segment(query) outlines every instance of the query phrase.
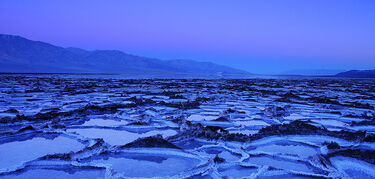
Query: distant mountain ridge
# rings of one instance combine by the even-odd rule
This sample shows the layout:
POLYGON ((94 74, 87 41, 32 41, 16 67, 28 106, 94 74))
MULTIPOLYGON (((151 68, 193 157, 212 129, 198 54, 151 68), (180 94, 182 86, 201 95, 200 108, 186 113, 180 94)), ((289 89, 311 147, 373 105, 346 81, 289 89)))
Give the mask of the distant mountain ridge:
POLYGON ((341 72, 343 72, 346 70, 332 69, 294 69, 296 70, 292 70, 286 71, 280 74, 281 75, 296 75, 313 76, 322 76, 327 75, 325 76, 331 75, 335 75, 341 72))
POLYGON ((334 76, 339 77, 356 78, 375 78, 375 69, 373 70, 353 70, 340 73, 339 73, 334 76))
POLYGON ((229 75, 233 74, 240 75, 248 75, 251 73, 229 67, 208 62, 199 62, 191 60, 163 60, 132 55, 116 50, 98 50, 90 51, 78 48, 65 48, 38 41, 33 41, 19 36, 0 34, 0 72, 31 73, 113 73, 136 74, 192 74, 215 75, 229 75))

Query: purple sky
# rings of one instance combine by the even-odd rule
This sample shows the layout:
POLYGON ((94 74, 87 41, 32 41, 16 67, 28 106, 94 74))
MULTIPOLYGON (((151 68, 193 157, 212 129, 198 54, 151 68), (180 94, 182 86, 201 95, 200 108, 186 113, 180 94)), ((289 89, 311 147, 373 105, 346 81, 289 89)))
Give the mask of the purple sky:
POLYGON ((375 0, 240 0, 236 1, 220 0, 166 0, 162 1, 144 0, 135 0, 131 1, 123 0, 98 1, 92 0, 30 0, 26 1, 8 0, 1 0, 0 5, 0 33, 18 35, 34 40, 43 41, 66 47, 78 47, 91 50, 96 49, 117 49, 125 52, 143 56, 155 57, 163 59, 192 59, 200 61, 210 61, 246 70, 256 73, 277 73, 289 70, 300 69, 368 69, 375 68, 375 0))

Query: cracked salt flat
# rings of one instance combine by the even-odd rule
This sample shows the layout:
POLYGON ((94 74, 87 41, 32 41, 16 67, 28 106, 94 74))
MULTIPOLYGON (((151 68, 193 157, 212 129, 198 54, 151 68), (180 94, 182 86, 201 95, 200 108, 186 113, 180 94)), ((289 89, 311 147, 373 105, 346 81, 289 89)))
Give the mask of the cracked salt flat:
POLYGON ((57 168, 56 170, 50 169, 34 169, 32 170, 28 170, 24 172, 11 174, 12 175, 3 176, 0 178, 7 179, 30 179, 34 178, 43 179, 52 179, 50 178, 59 179, 65 179, 90 178, 105 178, 105 171, 101 170, 91 170, 71 171, 67 171, 63 169, 58 170, 57 168))
POLYGON ((367 179, 375 178, 375 172, 374 174, 375 169, 374 165, 361 161, 352 158, 344 157, 338 156, 340 157, 332 157, 330 160, 337 169, 346 175, 346 177, 351 178, 369 178, 367 179))
POLYGON ((84 148, 84 144, 80 143, 73 139, 65 137, 60 136, 53 139, 49 139, 38 137, 33 138, 29 140, 23 141, 17 141, 8 143, 0 144, 0 171, 5 171, 14 169, 21 166, 26 162, 31 161, 48 154, 63 153, 76 152, 84 148))
POLYGON ((283 155, 298 156, 302 158, 307 158, 314 155, 318 154, 318 151, 315 149, 311 147, 300 145, 285 145, 273 144, 269 144, 271 145, 266 145, 257 147, 256 149, 251 151, 251 152, 258 153, 258 152, 261 153, 265 152, 266 153, 270 153, 276 155, 283 155))
POLYGON ((165 177, 180 178, 177 176, 185 176, 184 172, 189 173, 193 172, 198 169, 200 164, 202 164, 202 160, 199 159, 199 157, 191 154, 185 153, 181 151, 172 149, 160 149, 157 148, 153 149, 144 149, 126 150, 112 154, 103 155, 90 160, 89 163, 93 165, 107 166, 113 173, 118 173, 117 177, 165 177))
POLYGON ((265 156, 262 156, 258 157, 251 157, 248 159, 244 161, 244 162, 248 163, 263 166, 261 165, 271 166, 275 168, 294 171, 299 171, 309 173, 314 173, 312 172, 314 171, 304 164, 297 162, 279 159, 271 157, 265 156))
POLYGON ((143 156, 141 155, 139 156, 133 155, 128 158, 124 157, 121 158, 111 157, 101 160, 96 160, 91 163, 98 164, 109 164, 114 171, 124 173, 123 175, 126 177, 159 177, 172 176, 184 171, 185 171, 194 167, 198 164, 198 160, 187 159, 180 157, 170 157, 168 156, 164 157, 159 155, 153 156, 147 155, 143 156))
POLYGON ((350 129, 358 131, 367 131, 369 133, 375 133, 375 126, 354 126, 350 127, 350 129))
POLYGON ((224 176, 226 176, 236 178, 249 177, 253 174, 257 173, 258 171, 258 169, 256 168, 250 168, 238 166, 234 166, 232 167, 228 167, 224 168, 224 167, 218 169, 219 172, 224 176))
MULTIPOLYGON (((318 79, 306 80, 273 80, 257 79, 235 80, 142 80, 58 78, 47 76, 35 77, 19 76, 4 76, 0 81, 0 113, 1 145, 17 141, 17 137, 8 137, 15 135, 29 135, 33 131, 44 136, 54 135, 62 137, 68 136, 72 140, 82 145, 82 149, 64 151, 60 154, 34 149, 40 152, 40 157, 26 161, 27 157, 15 168, 0 172, 0 177, 12 177, 25 178, 36 175, 42 178, 49 175, 54 178, 63 177, 90 178, 95 177, 119 178, 129 176, 149 177, 153 176, 183 178, 187 177, 204 178, 242 177, 253 178, 295 178, 312 176, 324 178, 348 176, 371 176, 366 168, 372 168, 375 164, 368 158, 375 149, 372 135, 374 110, 370 108, 374 101, 362 99, 374 99, 372 81, 318 79), (345 165, 360 164, 361 171, 349 171, 345 165), (343 157, 336 151, 352 157, 339 158, 344 164, 339 164, 334 157, 343 157), (126 152, 120 147, 131 142, 134 148, 126 148, 126 152), (127 171, 127 164, 120 161, 129 162, 135 170, 127 171), (151 167, 151 169, 133 167, 140 164, 151 167), (162 134, 161 138, 142 138, 162 134), (178 95, 187 99, 172 99, 178 95), (343 104, 329 104, 332 100, 343 104), (198 161, 190 166, 188 161, 198 161), (13 107, 13 113, 5 112, 13 107), (175 146, 182 149, 168 149, 175 146), (177 171, 167 170, 174 167, 177 171), (301 123, 293 123, 296 119, 301 123), (178 151, 178 155, 170 151, 178 151), (222 116, 221 121, 215 120, 222 116), (365 166, 360 163, 367 161, 365 166), (349 151, 354 149, 357 153, 349 151)), ((22 143, 31 139, 19 139, 22 143)), ((69 141, 58 144, 64 146, 69 141)))

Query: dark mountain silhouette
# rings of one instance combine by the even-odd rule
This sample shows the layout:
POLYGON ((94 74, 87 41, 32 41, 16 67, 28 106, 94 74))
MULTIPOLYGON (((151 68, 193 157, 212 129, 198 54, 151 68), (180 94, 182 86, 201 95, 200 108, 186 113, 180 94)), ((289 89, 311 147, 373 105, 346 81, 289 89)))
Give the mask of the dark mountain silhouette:
POLYGON ((375 78, 375 69, 373 70, 353 70, 345 72, 339 73, 334 76, 339 77, 356 78, 375 78))
POLYGON ((112 73, 135 74, 175 74, 230 75, 234 74, 239 75, 248 75, 248 72, 208 62, 199 62, 191 60, 163 60, 132 55, 116 50, 101 50, 89 51, 77 48, 65 48, 38 41, 33 41, 19 36, 9 35, 0 35, 0 72, 31 73, 112 73))

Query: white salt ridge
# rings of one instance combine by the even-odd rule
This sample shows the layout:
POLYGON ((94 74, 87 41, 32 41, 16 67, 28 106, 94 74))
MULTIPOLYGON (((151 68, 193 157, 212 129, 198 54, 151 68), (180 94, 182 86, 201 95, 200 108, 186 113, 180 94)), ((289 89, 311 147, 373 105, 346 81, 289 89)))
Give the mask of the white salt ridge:
POLYGON ((289 120, 297 120, 307 118, 299 114, 293 113, 288 116, 284 117, 284 119, 289 120))
POLYGON ((317 120, 313 119, 315 120, 310 120, 313 122, 324 125, 325 126, 343 127, 346 127, 350 125, 340 121, 327 119, 317 120))
POLYGON ((192 114, 194 115, 190 115, 187 119, 189 121, 200 121, 207 120, 211 121, 209 120, 214 120, 218 118, 218 116, 212 116, 204 115, 196 114, 192 114))
POLYGON ((222 176, 223 178, 228 177, 238 178, 247 177, 247 178, 251 176, 251 174, 256 173, 257 173, 258 169, 256 168, 249 168, 238 166, 232 166, 234 167, 222 168, 224 169, 219 168, 219 172, 222 176))
POLYGON ((228 132, 231 134, 238 134, 251 135, 255 134, 259 132, 259 130, 251 130, 245 129, 241 129, 239 130, 229 130, 228 132))
POLYGON ((2 112, 0 114, 0 118, 7 117, 12 117, 10 118, 16 117, 17 114, 12 113, 8 113, 2 112))
POLYGON ((220 112, 216 111, 203 111, 205 112, 201 112, 201 114, 206 115, 212 115, 219 116, 220 114, 220 112))
POLYGON ((124 120, 119 121, 113 120, 96 119, 89 119, 91 120, 87 121, 82 125, 85 126, 109 126, 107 127, 114 126, 119 126, 128 124, 130 122, 128 122, 124 120))
POLYGON ((235 121, 233 122, 237 125, 248 126, 268 126, 271 125, 263 121, 257 120, 245 120, 247 121, 243 120, 245 121, 235 121))
POLYGON ((144 133, 137 133, 129 132, 124 130, 104 129, 90 128, 87 128, 83 129, 68 129, 67 132, 73 132, 78 133, 78 134, 88 138, 101 138, 107 143, 111 145, 124 145, 128 143, 132 142, 140 138, 142 138, 156 135, 160 134, 165 138, 178 134, 175 130, 167 129, 169 130, 159 130, 151 131, 144 133))

